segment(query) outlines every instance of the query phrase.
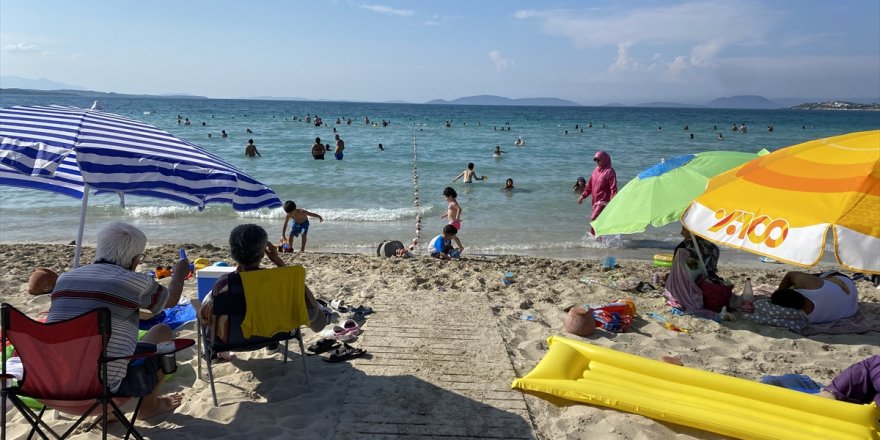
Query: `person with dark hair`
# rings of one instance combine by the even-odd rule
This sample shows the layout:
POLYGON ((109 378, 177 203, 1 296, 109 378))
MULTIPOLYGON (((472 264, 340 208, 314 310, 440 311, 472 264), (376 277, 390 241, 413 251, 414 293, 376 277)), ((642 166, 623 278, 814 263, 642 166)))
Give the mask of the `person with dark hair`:
POLYGON ((583 176, 579 176, 578 178, 577 176, 576 182, 573 186, 572 188, 574 192, 579 194, 583 193, 584 190, 586 186, 586 180, 583 176))
MULTIPOLYGON (((275 246, 269 243, 268 236, 264 228, 255 224, 241 224, 232 229, 229 238, 230 254, 237 264, 236 273, 261 269, 260 264, 264 255, 277 267, 285 267, 285 263, 280 257, 275 246)), ((215 283, 211 291, 204 299, 199 312, 203 325, 212 325, 214 321, 213 306, 214 298, 219 295, 224 295, 228 293, 228 274, 223 274, 215 283)), ((310 322, 309 327, 316 332, 322 330, 327 324, 328 320, 326 314, 322 313, 316 300, 307 285, 305 291, 305 302, 310 322)), ((228 321, 221 316, 215 327, 217 337, 225 341, 228 334, 228 321)), ((227 360, 233 357, 221 352, 219 356, 227 360)))
POLYGON ((450 182, 456 182, 459 178, 463 178, 463 183, 472 183, 473 180, 486 180, 486 176, 476 176, 474 169, 475 165, 471 162, 467 164, 467 169, 466 169, 450 182))
POLYGON ((462 210, 456 199, 457 195, 456 191, 450 187, 446 187, 443 192, 443 194, 448 203, 447 211, 441 215, 441 218, 448 218, 450 225, 454 226, 457 230, 461 229, 461 216, 462 210))
POLYGON ((293 248, 293 242, 294 238, 302 234, 301 245, 301 252, 304 252, 307 240, 307 235, 309 227, 309 222, 308 217, 313 217, 318 218, 321 223, 324 219, 319 215, 297 207, 294 201, 287 200, 283 206, 284 210, 287 214, 282 229, 282 241, 287 241, 291 251, 293 248), (285 234, 288 223, 293 218, 293 223, 291 226, 289 239, 285 234))
POLYGON ((858 291, 852 279, 836 271, 826 272, 817 276, 801 272, 791 271, 785 275, 778 288, 771 296, 771 302, 776 305, 805 311, 809 323, 815 324, 832 322, 853 316, 858 310, 858 291))
POLYGON ((321 142, 320 137, 316 137, 315 142, 312 147, 311 152, 315 160, 323 160, 326 152, 325 146, 321 142))
POLYGON ((343 160, 345 144, 341 137, 337 134, 335 137, 336 143, 336 147, 334 155, 337 160, 343 160))
POLYGON ((428 245, 428 249, 432 258, 447 260, 459 257, 464 248, 457 236, 458 230, 453 225, 449 224, 444 226, 442 233, 434 238, 428 245), (457 244, 457 249, 452 246, 453 240, 457 244))
POLYGON ((254 143, 253 139, 249 139, 246 147, 245 152, 246 157, 253 157, 257 156, 261 157, 261 155, 257 149, 254 143))

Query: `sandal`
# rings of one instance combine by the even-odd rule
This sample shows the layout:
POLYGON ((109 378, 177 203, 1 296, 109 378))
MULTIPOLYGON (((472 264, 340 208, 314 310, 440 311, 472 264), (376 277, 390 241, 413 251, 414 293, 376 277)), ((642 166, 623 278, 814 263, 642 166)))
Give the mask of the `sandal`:
POLYGON ((333 363, 340 362, 361 357, 366 354, 366 351, 358 348, 353 347, 346 343, 340 347, 335 350, 329 357, 323 359, 324 361, 333 363))
POLYGON ((361 313, 365 316, 373 313, 373 309, 370 307, 366 307, 362 305, 353 308, 349 308, 349 312, 350 311, 354 313, 361 313))
POLYGON ((319 341, 309 346, 307 349, 309 351, 316 355, 335 349, 339 347, 335 340, 329 339, 320 339, 319 341))
POLYGON ((330 306, 334 309, 341 313, 347 313, 349 310, 349 308, 343 305, 344 301, 339 299, 335 299, 330 302, 330 306))

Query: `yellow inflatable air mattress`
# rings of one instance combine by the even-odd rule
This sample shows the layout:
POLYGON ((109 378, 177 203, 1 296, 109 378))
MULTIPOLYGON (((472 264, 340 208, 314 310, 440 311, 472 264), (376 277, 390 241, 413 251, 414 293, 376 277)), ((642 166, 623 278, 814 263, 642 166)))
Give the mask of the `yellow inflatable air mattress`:
POLYGON ((550 350, 534 369, 523 378, 514 380, 512 388, 539 394, 547 394, 568 400, 604 406, 630 412, 665 421, 742 439, 796 439, 800 440, 865 439, 878 440, 878 418, 880 414, 876 405, 858 405, 807 394, 757 382, 665 363, 558 336, 548 338, 550 350))

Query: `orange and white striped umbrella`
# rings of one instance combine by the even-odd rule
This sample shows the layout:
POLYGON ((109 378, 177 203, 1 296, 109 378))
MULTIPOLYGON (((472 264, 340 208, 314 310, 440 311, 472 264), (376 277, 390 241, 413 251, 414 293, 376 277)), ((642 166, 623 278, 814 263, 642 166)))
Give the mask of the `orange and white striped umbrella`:
POLYGON ((736 167, 710 180, 706 191, 692 203, 681 219, 684 226, 697 235, 716 243, 770 257, 803 267, 813 266, 821 261, 825 247, 826 230, 832 229, 835 254, 840 265, 850 270, 875 274, 880 273, 880 129, 819 139, 784 148, 736 167))

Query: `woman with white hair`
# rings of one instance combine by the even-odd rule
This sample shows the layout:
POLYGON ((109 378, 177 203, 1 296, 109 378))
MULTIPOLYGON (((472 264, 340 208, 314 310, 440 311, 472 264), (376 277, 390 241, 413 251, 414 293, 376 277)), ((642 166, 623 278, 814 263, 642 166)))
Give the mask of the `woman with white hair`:
MULTIPOLYGON (((124 357, 134 354, 138 345, 139 309, 145 309, 155 314, 178 303, 183 287, 184 279, 189 271, 189 262, 184 258, 176 263, 168 288, 157 283, 152 276, 134 271, 143 260, 147 241, 144 233, 132 225, 116 221, 101 229, 97 236, 95 264, 83 266, 60 275, 52 293, 52 300, 47 319, 49 323, 69 319, 98 308, 107 307, 111 314, 111 335, 107 347, 107 356, 112 357, 124 357)), ((139 395, 149 393, 144 399, 137 418, 144 419, 173 410, 181 404, 182 396, 177 393, 159 397, 159 390, 165 376, 151 363, 130 364, 125 359, 108 363, 108 385, 111 392, 121 395, 139 395)), ((171 328, 163 323, 151 328, 141 340, 146 343, 153 344, 174 340, 171 328)))

